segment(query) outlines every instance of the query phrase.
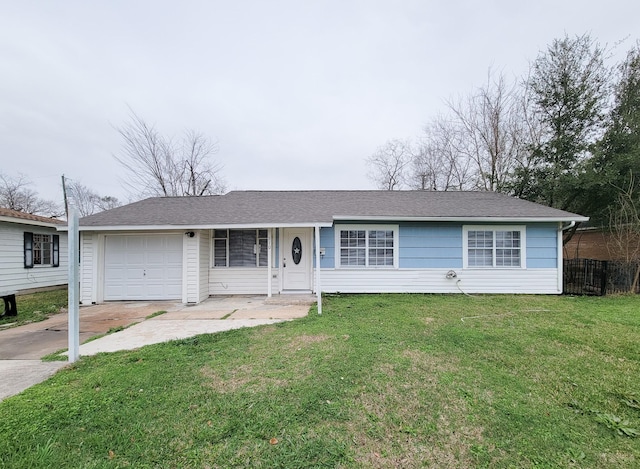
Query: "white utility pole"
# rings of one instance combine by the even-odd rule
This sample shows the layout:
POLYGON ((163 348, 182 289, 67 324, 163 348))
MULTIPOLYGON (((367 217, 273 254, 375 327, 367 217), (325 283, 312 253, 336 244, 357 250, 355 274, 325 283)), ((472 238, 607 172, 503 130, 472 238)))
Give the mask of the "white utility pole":
POLYGON ((77 361, 79 357, 79 230, 78 213, 75 207, 71 207, 69 212, 68 221, 68 355, 70 364, 77 361))

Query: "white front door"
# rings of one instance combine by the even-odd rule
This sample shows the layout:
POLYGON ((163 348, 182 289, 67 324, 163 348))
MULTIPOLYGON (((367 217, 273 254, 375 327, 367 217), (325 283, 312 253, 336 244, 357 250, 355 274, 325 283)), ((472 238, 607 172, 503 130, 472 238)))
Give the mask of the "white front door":
POLYGON ((282 251, 283 281, 283 290, 311 290, 311 273, 312 261, 311 238, 311 229, 303 228, 288 228, 284 230, 282 251))

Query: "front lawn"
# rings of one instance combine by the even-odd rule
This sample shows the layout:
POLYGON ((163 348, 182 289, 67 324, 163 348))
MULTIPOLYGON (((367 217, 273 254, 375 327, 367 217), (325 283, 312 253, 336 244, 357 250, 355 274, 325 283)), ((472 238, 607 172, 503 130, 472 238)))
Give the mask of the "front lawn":
POLYGON ((85 358, 44 383, 0 403, 0 467, 152 468, 305 467, 533 467, 627 468, 640 466, 640 396, 640 300, 635 297, 580 298, 536 296, 343 295, 325 297, 323 316, 312 313, 306 318, 282 324, 226 332, 146 347, 139 350, 85 358))
MULTIPOLYGON (((16 296, 17 316, 7 316, 0 319, 0 328, 14 327, 34 322, 38 322, 46 319, 52 315, 60 312, 67 307, 68 297, 68 292, 66 288, 63 288, 16 296)), ((5 306, 0 300, 0 308, 5 306)))

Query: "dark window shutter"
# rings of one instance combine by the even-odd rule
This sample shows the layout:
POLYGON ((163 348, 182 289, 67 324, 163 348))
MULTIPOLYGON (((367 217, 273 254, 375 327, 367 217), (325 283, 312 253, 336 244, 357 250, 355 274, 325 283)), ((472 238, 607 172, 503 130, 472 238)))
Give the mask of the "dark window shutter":
POLYGON ((33 233, 29 232, 24 232, 24 268, 33 268, 33 233))
POLYGON ((52 248, 52 267, 58 267, 59 265, 59 235, 52 235, 52 241, 53 239, 52 248))

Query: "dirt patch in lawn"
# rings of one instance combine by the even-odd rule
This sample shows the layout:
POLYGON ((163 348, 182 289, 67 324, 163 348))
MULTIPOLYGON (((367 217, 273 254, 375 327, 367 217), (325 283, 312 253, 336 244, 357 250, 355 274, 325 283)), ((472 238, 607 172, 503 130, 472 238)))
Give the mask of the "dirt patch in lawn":
POLYGON ((304 334, 296 337, 289 342, 289 348, 293 350, 300 350, 305 347, 313 344, 323 342, 330 339, 331 337, 327 335, 308 335, 304 334))
POLYGON ((356 416, 348 424, 350 433, 354 435, 356 461, 366 467, 421 467, 425 465, 444 468, 472 467, 474 462, 471 448, 483 443, 483 428, 469 423, 467 419, 468 411, 467 403, 462 397, 440 392, 437 374, 445 372, 451 373, 457 371, 457 365, 415 350, 406 350, 402 355, 411 360, 409 370, 395 370, 389 364, 380 364, 380 370, 391 378, 383 388, 363 390, 356 403, 356 416))
POLYGON ((201 373, 205 378, 205 386, 209 387, 215 391, 223 394, 235 392, 239 390, 262 391, 271 387, 283 387, 289 384, 288 380, 272 378, 255 373, 255 367, 250 365, 241 365, 223 375, 217 372, 207 365, 201 369, 201 373))

